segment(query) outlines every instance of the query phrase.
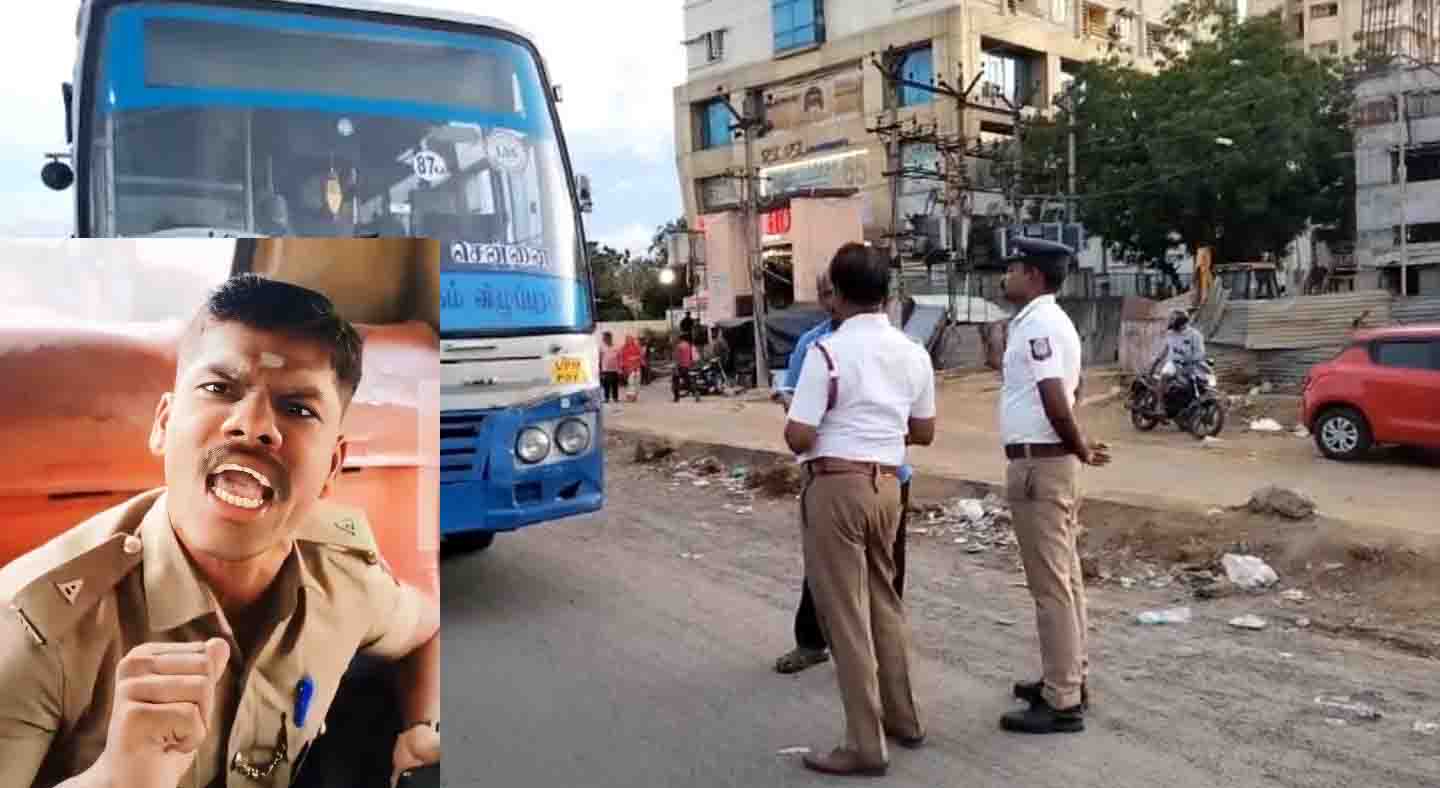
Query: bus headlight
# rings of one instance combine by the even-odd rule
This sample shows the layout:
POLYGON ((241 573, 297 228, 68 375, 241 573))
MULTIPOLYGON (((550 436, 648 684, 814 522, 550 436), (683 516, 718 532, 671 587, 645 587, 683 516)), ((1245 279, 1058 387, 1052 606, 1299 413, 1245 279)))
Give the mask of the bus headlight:
POLYGON ((528 427, 520 431, 517 437, 515 448, 517 457, 523 462, 530 464, 540 463, 548 454, 551 447, 551 440, 549 436, 543 429, 536 427, 528 427))
POLYGON ((576 455, 584 451, 589 447, 591 440, 591 431, 589 427, 584 421, 572 418, 561 422, 555 433, 555 442, 563 453, 570 455, 576 455))

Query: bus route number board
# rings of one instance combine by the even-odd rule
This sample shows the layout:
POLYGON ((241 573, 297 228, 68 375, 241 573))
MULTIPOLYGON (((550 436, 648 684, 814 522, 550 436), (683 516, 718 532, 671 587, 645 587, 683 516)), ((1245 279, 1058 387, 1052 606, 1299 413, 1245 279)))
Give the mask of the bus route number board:
POLYGON ((552 384, 579 384, 587 382, 587 377, 582 358, 567 355, 552 362, 552 384))

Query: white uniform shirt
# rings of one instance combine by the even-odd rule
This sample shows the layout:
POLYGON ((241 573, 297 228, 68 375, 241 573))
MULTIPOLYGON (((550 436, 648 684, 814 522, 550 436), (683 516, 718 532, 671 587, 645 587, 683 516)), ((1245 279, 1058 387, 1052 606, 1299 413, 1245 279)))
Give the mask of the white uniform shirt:
POLYGON ((812 345, 805 358, 788 415, 788 419, 818 428, 818 438, 812 450, 799 458, 802 462, 824 457, 897 466, 904 462, 909 419, 936 417, 934 371, 927 351, 894 327, 883 313, 857 315, 845 320, 835 332, 816 343, 828 348, 838 375, 836 405, 826 412, 830 371, 820 350, 812 345))
POLYGON ((1043 295, 1030 302, 1010 323, 1003 363, 1003 381, 1000 418, 1002 438, 1005 444, 1046 443, 1050 444, 1062 442, 1046 415, 1038 385, 1040 381, 1056 378, 1063 380, 1067 400, 1073 408, 1080 379, 1082 354, 1081 341, 1073 323, 1052 295, 1043 295))

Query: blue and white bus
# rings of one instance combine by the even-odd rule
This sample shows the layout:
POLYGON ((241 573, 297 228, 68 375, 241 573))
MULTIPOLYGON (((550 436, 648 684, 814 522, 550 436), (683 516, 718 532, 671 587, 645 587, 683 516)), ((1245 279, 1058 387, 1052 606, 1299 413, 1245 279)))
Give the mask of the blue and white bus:
POLYGON ((495 19, 360 0, 84 0, 77 19, 79 50, 73 82, 64 86, 68 152, 54 155, 42 174, 51 188, 75 188, 75 234, 82 237, 429 237, 440 241, 442 403, 441 448, 441 531, 450 545, 483 549, 498 532, 600 509, 605 501, 593 287, 581 220, 589 202, 587 181, 572 174, 556 107, 557 97, 532 38, 495 19))

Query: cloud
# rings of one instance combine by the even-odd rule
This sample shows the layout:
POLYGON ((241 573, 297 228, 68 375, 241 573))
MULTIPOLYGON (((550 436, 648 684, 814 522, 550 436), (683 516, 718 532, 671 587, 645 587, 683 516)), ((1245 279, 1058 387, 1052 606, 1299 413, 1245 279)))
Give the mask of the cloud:
POLYGON ((637 223, 633 223, 621 227, 597 233, 591 240, 597 241, 601 246, 609 246, 622 251, 629 250, 633 256, 647 254, 657 225, 648 225, 637 223))

